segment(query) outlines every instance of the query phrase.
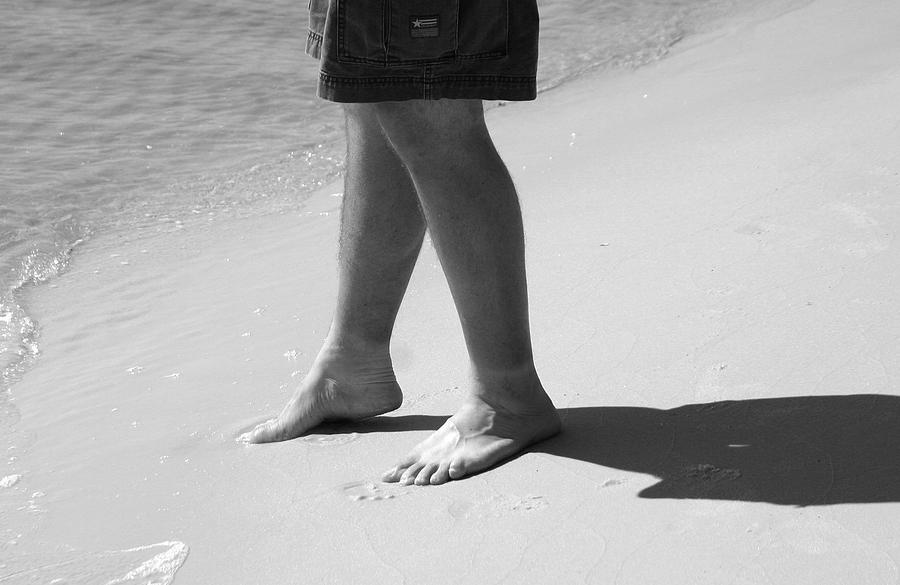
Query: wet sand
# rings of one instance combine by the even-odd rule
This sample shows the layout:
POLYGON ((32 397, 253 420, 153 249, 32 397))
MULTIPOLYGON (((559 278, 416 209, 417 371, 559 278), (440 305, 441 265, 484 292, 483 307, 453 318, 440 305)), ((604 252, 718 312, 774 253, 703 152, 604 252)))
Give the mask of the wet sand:
POLYGON ((244 446, 233 438, 280 408, 316 353, 332 314, 340 185, 328 186, 298 213, 217 223, 137 241, 102 236, 87 243, 55 286, 35 288, 27 302, 42 326, 42 360, 12 391, 19 421, 5 476, 20 475, 0 490, 3 506, 27 508, 4 530, 0 578, 22 569, 19 583, 46 582, 95 569, 98 558, 150 557, 167 550, 155 576, 176 574, 175 583, 588 583, 698 585, 897 583, 900 503, 900 310, 900 260, 895 239, 900 221, 900 5, 890 0, 822 0, 767 22, 745 23, 678 49, 668 60, 633 72, 587 78, 542 95, 536 103, 511 105, 491 111, 488 122, 520 191, 525 219, 533 329, 539 372, 566 422, 564 434, 493 470, 446 486, 422 488, 380 484, 377 475, 453 413, 465 383, 465 351, 455 312, 434 252, 426 245, 398 321, 392 352, 406 401, 399 411, 360 424, 323 426, 304 438, 280 444, 244 446))

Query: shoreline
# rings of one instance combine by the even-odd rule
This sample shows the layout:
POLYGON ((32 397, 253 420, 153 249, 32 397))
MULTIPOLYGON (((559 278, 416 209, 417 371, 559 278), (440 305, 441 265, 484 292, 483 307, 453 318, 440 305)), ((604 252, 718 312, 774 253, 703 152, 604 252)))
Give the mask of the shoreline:
POLYGON ((307 200, 303 212, 214 223, 202 230, 128 242, 111 235, 90 240, 53 285, 31 289, 28 302, 41 324, 44 356, 11 391, 21 415, 9 473, 22 476, 0 496, 32 508, 12 529, 21 534, 8 562, 50 564, 75 550, 90 555, 164 543, 184 543, 191 551, 175 583, 261 583, 299 572, 310 582, 345 582, 514 583, 577 579, 593 583, 891 583, 897 580, 900 549, 889 520, 900 518, 900 468, 888 455, 895 446, 884 432, 900 419, 896 241, 900 215, 900 117, 893 102, 900 91, 900 8, 888 1, 818 1, 773 19, 726 30, 636 71, 586 77, 543 94, 537 102, 494 109, 487 122, 520 192, 524 217, 535 354, 545 385, 567 420, 567 432, 492 471, 435 489, 379 485, 378 473, 452 414, 463 390, 465 350, 450 296, 433 250, 425 245, 397 322, 392 351, 406 401, 398 412, 355 425, 333 425, 286 444, 245 447, 233 438, 279 408, 314 355, 331 319, 339 187, 329 185, 307 200), (864 445, 867 424, 883 441, 864 445))

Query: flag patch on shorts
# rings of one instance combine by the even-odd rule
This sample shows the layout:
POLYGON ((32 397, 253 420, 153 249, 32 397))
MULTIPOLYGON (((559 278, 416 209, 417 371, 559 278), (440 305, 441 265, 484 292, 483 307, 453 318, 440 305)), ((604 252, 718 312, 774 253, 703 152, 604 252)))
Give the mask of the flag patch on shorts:
POLYGON ((439 17, 436 15, 431 15, 427 16, 410 16, 410 34, 412 38, 426 38, 439 36, 439 17))

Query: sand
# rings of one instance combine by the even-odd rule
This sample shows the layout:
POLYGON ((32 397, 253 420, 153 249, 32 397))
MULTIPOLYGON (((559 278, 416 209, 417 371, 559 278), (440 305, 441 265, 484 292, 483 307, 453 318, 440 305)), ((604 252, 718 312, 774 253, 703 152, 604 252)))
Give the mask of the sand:
POLYGON ((699 585, 898 583, 900 555, 900 350, 900 261, 895 242, 900 212, 900 5, 893 0, 822 0, 764 22, 743 22, 680 47, 666 60, 633 72, 594 75, 545 94, 535 103, 509 105, 489 112, 489 125, 520 190, 526 226, 533 329, 539 372, 567 422, 564 434, 485 474, 436 488, 378 484, 378 474, 451 415, 465 388, 465 351, 450 297, 432 248, 426 246, 398 321, 393 350, 406 401, 400 411, 359 424, 330 426, 283 445, 243 446, 233 437, 278 410, 313 358, 329 323, 333 302, 340 184, 326 187, 295 214, 169 228, 152 240, 100 235, 79 249, 67 274, 32 291, 27 303, 42 325, 41 361, 12 392, 20 420, 3 477, 20 476, 0 493, 13 524, 4 526, 0 583, 170 582, 183 583, 573 583, 699 585))

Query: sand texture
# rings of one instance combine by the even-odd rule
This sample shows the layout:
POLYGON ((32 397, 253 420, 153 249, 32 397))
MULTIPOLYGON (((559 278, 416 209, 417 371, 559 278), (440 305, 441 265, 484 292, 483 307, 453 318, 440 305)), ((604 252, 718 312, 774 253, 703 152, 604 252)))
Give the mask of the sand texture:
MULTIPOLYGON (((56 284, 32 290, 28 305, 42 325, 41 361, 13 390, 19 421, 14 465, 3 472, 2 505, 29 507, 28 521, 4 528, 0 582, 50 583, 80 558, 86 571, 126 555, 129 567, 178 562, 177 584, 305 583, 711 585, 887 585, 900 581, 900 251, 900 4, 895 0, 822 0, 765 22, 745 22, 682 47, 656 65, 625 73, 592 76, 544 94, 535 103, 510 105, 489 112, 489 124, 520 191, 525 218, 532 322, 538 368, 566 423, 564 434, 485 474, 436 488, 378 484, 378 474, 451 415, 465 390, 465 349, 449 293, 433 250, 426 244, 398 321, 392 352, 406 401, 399 411, 358 424, 326 426, 298 440, 272 445, 241 446, 233 438, 279 409, 316 354, 333 309, 340 184, 326 188, 297 213, 220 223, 137 241, 107 236, 88 241, 56 284)), ((107 583, 125 572, 67 582, 107 583)))

